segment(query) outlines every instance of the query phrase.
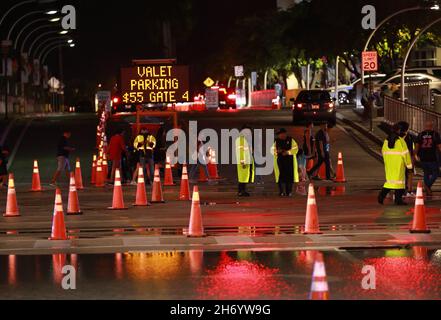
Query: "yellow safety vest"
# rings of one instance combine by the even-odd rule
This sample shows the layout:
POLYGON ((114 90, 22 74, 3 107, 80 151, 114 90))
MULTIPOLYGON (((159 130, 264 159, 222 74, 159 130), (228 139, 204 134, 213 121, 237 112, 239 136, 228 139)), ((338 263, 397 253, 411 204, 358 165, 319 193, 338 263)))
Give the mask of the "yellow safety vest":
POLYGON ((239 183, 254 183, 255 175, 255 166, 254 159, 252 155, 252 151, 245 137, 241 136, 236 139, 236 153, 237 167, 238 179, 239 183))
POLYGON ((412 169, 413 167, 409 150, 404 139, 400 138, 396 141, 394 148, 392 149, 389 148, 389 144, 387 140, 385 142, 382 151, 385 166, 386 182, 384 188, 390 189, 397 190, 405 189, 406 185, 405 178, 406 180, 406 169, 412 169))
POLYGON ((156 139, 154 136, 150 135, 145 139, 143 135, 139 135, 134 141, 134 148, 139 151, 152 150, 154 150, 157 144, 156 139), (150 147, 150 144, 153 144, 153 147, 150 147))
POLYGON ((156 147, 156 143, 157 145, 156 139, 153 135, 149 135, 146 140, 146 149, 149 150, 154 150, 156 147), (154 146, 150 146, 151 143, 154 146))
MULTIPOLYGON (((292 139, 292 149, 287 153, 292 156, 293 156, 294 160, 294 183, 299 183, 299 176, 298 167, 297 156, 299 149, 298 150, 298 145, 294 139, 292 139)), ((276 148, 276 142, 273 146, 272 150, 274 157, 274 170, 276 181, 276 183, 279 183, 280 175, 280 171, 278 165, 278 156, 276 148)))
POLYGON ((134 146, 135 150, 140 151, 144 151, 145 149, 145 139, 143 135, 139 135, 135 138, 134 142, 134 146))

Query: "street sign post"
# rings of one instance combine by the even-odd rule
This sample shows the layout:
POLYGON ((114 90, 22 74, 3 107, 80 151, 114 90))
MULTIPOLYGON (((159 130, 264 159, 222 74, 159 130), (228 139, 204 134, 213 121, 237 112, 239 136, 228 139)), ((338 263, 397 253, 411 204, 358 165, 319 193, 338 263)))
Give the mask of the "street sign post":
POLYGON ((110 112, 111 110, 111 92, 109 91, 99 91, 96 93, 95 102, 95 110, 97 113, 100 109, 103 105, 106 112, 110 112))
POLYGON ((214 80, 213 80, 209 77, 204 81, 204 85, 209 88, 213 86, 215 84, 214 80))
POLYGON ((190 102, 189 74, 189 70, 188 66, 169 65, 163 64, 161 65, 138 65, 121 69, 121 83, 122 101, 126 104, 161 104, 184 103, 190 102))
POLYGON ((243 78, 244 76, 244 67, 242 66, 235 66, 234 71, 235 69, 235 77, 238 78, 243 78))
POLYGON ((362 53, 362 63, 363 71, 368 72, 374 72, 378 71, 378 55, 376 51, 366 51, 362 53))
POLYGON ((205 94, 206 104, 206 108, 209 110, 217 110, 219 107, 219 89, 217 88, 207 88, 205 94))

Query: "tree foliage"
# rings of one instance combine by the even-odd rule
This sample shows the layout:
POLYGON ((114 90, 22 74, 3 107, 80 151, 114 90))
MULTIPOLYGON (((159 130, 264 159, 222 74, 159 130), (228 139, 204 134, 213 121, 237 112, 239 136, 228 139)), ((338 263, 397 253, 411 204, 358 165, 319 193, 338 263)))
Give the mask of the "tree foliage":
MULTIPOLYGON (((348 0, 309 0, 297 4, 287 11, 273 11, 264 15, 247 17, 238 21, 225 46, 224 52, 217 57, 218 73, 225 72, 225 76, 229 75, 233 65, 243 64, 248 72, 253 71, 264 72, 269 70, 270 74, 285 77, 293 72, 299 81, 303 80, 301 68, 311 63, 313 71, 319 71, 329 63, 334 64, 337 56, 341 57, 342 64, 356 76, 360 75, 360 60, 361 52, 371 31, 362 29, 361 22, 363 17, 361 10, 365 4, 373 5, 376 9, 378 23, 393 13, 401 9, 427 4, 425 0, 404 0, 399 2, 379 0, 348 0)), ((428 10, 415 10, 398 16, 387 23, 379 30, 373 39, 371 49, 378 50, 381 61, 382 71, 389 72, 398 67, 412 40, 423 27, 438 17, 436 12, 428 10)), ((419 40, 418 45, 441 45, 441 28, 438 26, 433 28, 419 40)))

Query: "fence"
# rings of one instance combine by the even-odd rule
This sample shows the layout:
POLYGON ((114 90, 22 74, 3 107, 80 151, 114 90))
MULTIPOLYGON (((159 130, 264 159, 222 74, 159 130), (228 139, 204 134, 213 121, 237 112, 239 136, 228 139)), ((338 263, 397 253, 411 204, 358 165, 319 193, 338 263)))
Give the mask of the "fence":
POLYGON ((430 92, 430 86, 428 82, 412 82, 406 84, 406 98, 409 103, 415 105, 423 107, 430 107, 432 104, 432 100, 430 92))
POLYGON ((413 133, 417 134, 424 131, 425 123, 428 121, 433 121, 435 129, 439 132, 441 131, 441 114, 428 109, 405 102, 386 96, 384 102, 384 114, 385 122, 391 125, 396 123, 400 121, 407 121, 410 125, 410 129, 413 133))
POLYGON ((274 109, 280 107, 280 103, 277 99, 277 94, 275 90, 265 90, 263 91, 256 91, 251 93, 251 106, 253 107, 266 108, 270 108, 274 109))

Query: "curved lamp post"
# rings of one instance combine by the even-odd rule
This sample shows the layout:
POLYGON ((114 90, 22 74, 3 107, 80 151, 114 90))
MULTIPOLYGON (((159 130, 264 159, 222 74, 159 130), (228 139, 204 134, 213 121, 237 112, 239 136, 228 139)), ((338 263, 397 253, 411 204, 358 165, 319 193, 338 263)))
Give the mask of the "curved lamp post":
POLYGON ((33 56, 36 57, 40 56, 44 51, 47 45, 49 45, 54 42, 61 42, 69 40, 69 37, 67 36, 63 36, 60 35, 52 37, 46 39, 39 44, 39 45, 35 50, 33 56))
MULTIPOLYGON (((35 24, 43 22, 47 22, 54 21, 49 19, 44 18, 40 18, 29 22, 20 30, 16 37, 14 44, 14 49, 17 49, 19 41, 24 32, 30 27, 35 24)), ((38 27, 36 28, 35 28, 31 31, 28 34, 25 38, 25 40, 26 40, 30 37, 28 36, 33 33, 36 29, 38 30, 42 28, 38 27)), ((51 15, 56 13, 58 11, 50 11, 45 13, 48 15, 51 15)), ((45 27, 50 26, 52 25, 47 24, 43 26, 45 27)), ((26 41, 22 41, 25 42, 27 42, 26 41)))
POLYGON ((45 63, 46 59, 50 53, 54 51, 56 49, 63 47, 71 47, 71 48, 75 47, 75 44, 61 43, 58 44, 53 46, 48 49, 47 49, 46 53, 44 53, 41 57, 41 61, 40 59, 42 66, 45 63))
POLYGON ((28 1, 23 1, 18 3, 13 6, 7 11, 5 13, 0 20, 0 27, 4 21, 11 12, 17 8, 23 5, 36 3, 37 4, 45 4, 52 3, 57 1, 59 0, 26 0, 28 1))
POLYGON ((43 11, 41 10, 39 11, 32 11, 25 14, 15 21, 14 23, 9 30, 7 37, 7 40, 11 40, 12 34, 16 26, 21 22, 31 16, 34 15, 45 13, 47 11, 43 11))
POLYGON ((49 53, 56 48, 62 47, 66 46, 73 47, 76 45, 72 43, 71 42, 70 44, 68 40, 57 40, 59 41, 54 41, 45 46, 40 53, 36 58, 41 61, 42 61, 43 57, 46 58, 49 53))
MULTIPOLYGON (((440 9, 439 5, 435 2, 434 2, 429 5, 425 6, 419 6, 403 9, 396 12, 390 15, 380 22, 374 30, 373 30, 368 39, 363 50, 363 52, 367 51, 370 45, 370 43, 377 31, 387 22, 393 18, 401 14, 412 11, 425 10, 440 10, 440 9)), ((363 86, 365 83, 365 73, 362 67, 361 70, 361 79, 363 86)))
POLYGON ((23 40, 20 48, 20 52, 25 52, 25 48, 26 44, 29 39, 34 33, 44 29, 54 27, 54 25, 52 24, 44 24, 46 25, 42 25, 38 27, 37 27, 27 34, 25 38, 23 40))
MULTIPOLYGON (((52 30, 50 31, 49 31, 42 33, 37 37, 34 40, 31 44, 28 51, 29 54, 33 54, 31 53, 34 52, 34 48, 39 41, 46 36, 54 34, 60 34, 60 30, 52 30)), ((39 44, 37 48, 35 51, 36 53, 41 47, 39 44)))
POLYGON ((421 36, 426 32, 433 26, 438 23, 441 22, 441 18, 439 18, 429 24, 421 30, 411 43, 409 48, 405 56, 401 72, 401 100, 405 102, 405 76, 406 66, 412 50, 421 36))

